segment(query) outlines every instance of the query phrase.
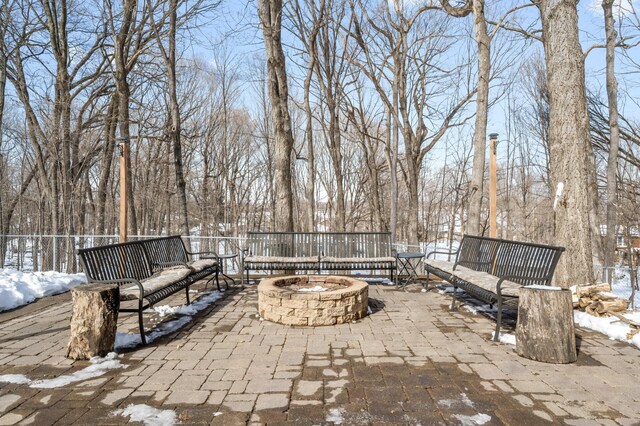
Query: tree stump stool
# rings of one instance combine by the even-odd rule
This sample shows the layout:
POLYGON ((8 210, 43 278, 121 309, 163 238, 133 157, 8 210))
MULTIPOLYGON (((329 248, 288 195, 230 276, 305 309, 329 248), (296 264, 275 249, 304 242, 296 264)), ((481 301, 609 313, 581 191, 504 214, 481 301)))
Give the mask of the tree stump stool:
POLYGON ((66 357, 74 359, 89 359, 95 356, 103 356, 113 351, 114 347, 119 306, 119 286, 115 284, 86 284, 71 289, 73 305, 73 310, 70 327, 71 332, 66 357))
POLYGON ((516 352, 523 357, 541 362, 562 364, 575 362, 577 358, 573 312, 572 296, 569 290, 556 287, 538 286, 520 288, 518 314, 516 332, 516 352))

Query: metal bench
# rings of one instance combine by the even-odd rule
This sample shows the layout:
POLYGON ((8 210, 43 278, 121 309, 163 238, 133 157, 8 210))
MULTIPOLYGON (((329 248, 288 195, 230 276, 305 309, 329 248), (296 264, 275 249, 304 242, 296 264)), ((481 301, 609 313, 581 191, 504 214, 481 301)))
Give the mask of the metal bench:
POLYGON ((465 235, 456 251, 433 251, 428 253, 424 262, 427 278, 432 274, 451 283, 454 288, 451 309, 456 308, 456 289, 460 288, 470 295, 491 305, 496 305, 497 309, 496 328, 494 340, 498 341, 501 324, 503 306, 517 306, 520 287, 532 285, 550 285, 560 256, 565 249, 561 247, 477 236, 465 235), (434 254, 456 255, 454 262, 431 259, 434 254))
POLYGON ((204 254, 188 252, 180 236, 171 236, 77 250, 81 265, 89 283, 117 283, 120 287, 120 301, 138 301, 138 308, 119 308, 123 312, 137 312, 142 344, 146 344, 142 312, 158 302, 184 289, 187 303, 190 304, 189 293, 189 286, 199 280, 213 273, 219 290, 220 289, 218 277, 219 264, 215 253, 208 253, 211 257, 207 259, 191 260, 191 254, 204 254))
POLYGON ((319 273, 323 271, 374 270, 390 270, 391 281, 396 267, 395 257, 392 256, 391 233, 365 232, 344 232, 340 233, 324 232, 307 233, 283 232, 249 232, 247 236, 247 246, 243 260, 243 266, 248 281, 250 271, 274 271, 278 270, 309 271, 319 273))

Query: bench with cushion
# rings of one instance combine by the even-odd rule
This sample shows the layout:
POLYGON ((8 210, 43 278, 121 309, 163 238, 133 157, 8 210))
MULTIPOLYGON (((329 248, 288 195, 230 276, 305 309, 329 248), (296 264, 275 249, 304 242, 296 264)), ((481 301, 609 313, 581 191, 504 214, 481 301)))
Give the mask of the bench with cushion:
POLYGON ((389 270, 393 281, 393 271, 396 267, 395 258, 392 254, 391 239, 391 233, 361 232, 344 233, 321 232, 308 233, 282 232, 249 232, 247 236, 247 246, 243 260, 243 267, 249 280, 249 271, 274 271, 278 270, 311 271, 318 273, 322 271, 373 270, 389 270))
POLYGON ((189 286, 199 280, 213 274, 219 290, 218 271, 218 263, 214 253, 205 253, 211 256, 209 259, 191 260, 191 254, 205 254, 188 252, 180 236, 171 236, 82 249, 78 250, 81 265, 89 283, 117 283, 120 287, 120 301, 138 301, 138 308, 119 308, 123 312, 137 312, 142 343, 146 344, 142 313, 157 302, 185 289, 187 304, 189 304, 189 286))
POLYGON ((561 247, 476 236, 465 235, 456 251, 452 252, 442 251, 433 251, 428 253, 424 262, 428 278, 431 273, 451 283, 454 288, 451 309, 456 307, 456 289, 460 288, 470 295, 491 305, 497 305, 497 322, 494 340, 498 341, 502 317, 502 306, 517 306, 520 287, 532 285, 550 285, 560 256, 565 249, 561 247), (436 254, 455 254, 455 261, 451 262, 430 258, 436 254))

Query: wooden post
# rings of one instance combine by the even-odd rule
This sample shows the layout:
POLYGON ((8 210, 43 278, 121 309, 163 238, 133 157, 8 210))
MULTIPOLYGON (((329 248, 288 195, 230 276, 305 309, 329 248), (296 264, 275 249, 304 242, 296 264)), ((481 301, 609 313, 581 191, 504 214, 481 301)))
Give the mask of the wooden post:
POLYGON ((119 288, 117 284, 87 284, 76 287, 71 290, 73 303, 73 309, 70 327, 70 336, 66 356, 73 359, 89 359, 95 356, 103 356, 113 351, 114 347, 119 306, 119 288))
POLYGON ((537 361, 562 364, 575 362, 577 358, 573 312, 572 295, 570 290, 557 287, 532 286, 520 288, 516 333, 516 351, 520 356, 537 361))
POLYGON ((127 194, 128 161, 129 141, 125 138, 119 138, 120 160, 120 201, 119 224, 119 243, 127 242, 128 215, 127 194))
POLYGON ((490 169, 489 173, 490 177, 489 188, 489 236, 493 238, 497 238, 497 162, 496 155, 497 141, 498 133, 493 133, 489 135, 490 139, 490 169))

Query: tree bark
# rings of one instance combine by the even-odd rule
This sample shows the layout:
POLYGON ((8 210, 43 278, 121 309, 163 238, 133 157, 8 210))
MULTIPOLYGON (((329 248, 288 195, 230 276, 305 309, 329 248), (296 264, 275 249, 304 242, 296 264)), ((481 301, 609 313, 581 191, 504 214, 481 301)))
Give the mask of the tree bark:
POLYGON ((594 194, 589 182, 592 166, 589 160, 590 140, 585 82, 584 57, 579 40, 577 4, 574 0, 541 0, 538 4, 542 22, 549 94, 550 122, 549 136, 551 173, 556 192, 554 205, 556 216, 556 243, 567 248, 567 254, 562 257, 556 270, 556 282, 562 287, 566 288, 572 285, 586 285, 594 283, 590 216, 590 210, 594 194))
POLYGON ((261 25, 266 49, 268 80, 268 91, 271 102, 271 110, 275 131, 275 160, 274 187, 275 208, 274 214, 276 230, 282 232, 293 231, 293 198, 292 185, 291 158, 293 147, 293 137, 288 106, 288 92, 285 59, 281 41, 282 0, 260 0, 258 6, 261 25))
MULTIPOLYGON (((615 265, 616 238, 617 226, 617 205, 618 201, 617 188, 617 165, 620 134, 618 120, 618 86, 615 74, 615 48, 617 36, 614 25, 614 20, 612 8, 614 0, 603 0, 602 5, 604 13, 606 38, 606 83, 608 102, 610 137, 609 152, 607 164, 607 174, 606 233, 606 240, 604 246, 604 267, 611 268, 615 265)), ((611 283, 614 269, 607 269, 606 280, 611 283)))
POLYGON ((573 314, 572 293, 566 289, 560 290, 523 287, 520 291, 516 332, 516 351, 520 356, 538 361, 550 363, 571 363, 577 360, 573 314))
POLYGON ((95 356, 104 356, 113 351, 114 347, 119 307, 119 288, 117 284, 110 285, 100 284, 87 284, 72 289, 73 311, 71 321, 71 335, 68 343, 66 357, 74 359, 89 359, 95 356))

